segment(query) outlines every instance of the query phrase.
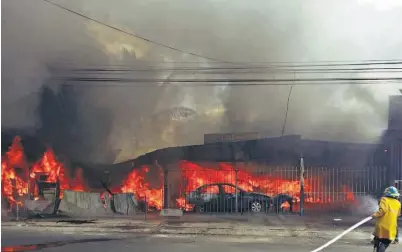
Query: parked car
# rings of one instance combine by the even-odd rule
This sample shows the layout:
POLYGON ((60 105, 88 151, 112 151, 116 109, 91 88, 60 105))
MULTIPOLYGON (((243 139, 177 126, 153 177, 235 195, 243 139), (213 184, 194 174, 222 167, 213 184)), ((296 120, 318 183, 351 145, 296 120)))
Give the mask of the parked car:
POLYGON ((193 210, 197 212, 235 212, 236 208, 236 193, 237 195, 237 207, 240 212, 246 211, 257 212, 267 212, 272 204, 272 200, 269 196, 259 193, 247 192, 239 188, 232 184, 222 183, 215 184, 210 184, 204 185, 189 193, 186 197, 188 203, 195 205, 193 210))

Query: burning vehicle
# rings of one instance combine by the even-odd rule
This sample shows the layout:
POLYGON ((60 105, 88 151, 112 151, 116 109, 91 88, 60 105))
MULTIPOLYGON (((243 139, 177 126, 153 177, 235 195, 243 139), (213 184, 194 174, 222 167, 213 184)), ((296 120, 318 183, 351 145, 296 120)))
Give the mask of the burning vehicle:
POLYGON ((275 197, 276 202, 274 205, 274 200, 269 196, 262 193, 251 192, 247 192, 232 184, 224 183, 220 183, 216 184, 206 184, 189 193, 186 197, 187 202, 194 205, 193 211, 198 212, 217 211, 232 212, 236 212, 236 193, 237 195, 237 207, 239 212, 250 211, 255 213, 262 212, 268 212, 270 208, 279 204, 280 208, 283 208, 282 204, 289 201, 289 197, 293 202, 293 198, 289 195, 282 194, 275 197))
POLYGON ((216 184, 206 184, 189 193, 186 197, 187 203, 193 205, 192 211, 197 212, 217 211, 232 212, 236 212, 236 193, 237 191, 238 211, 241 212, 267 212, 270 210, 277 212, 286 211, 293 212, 293 203, 297 203, 297 199, 288 194, 279 194, 273 197, 271 197, 263 193, 253 192, 248 192, 239 188, 232 184, 224 183, 218 183, 216 184))

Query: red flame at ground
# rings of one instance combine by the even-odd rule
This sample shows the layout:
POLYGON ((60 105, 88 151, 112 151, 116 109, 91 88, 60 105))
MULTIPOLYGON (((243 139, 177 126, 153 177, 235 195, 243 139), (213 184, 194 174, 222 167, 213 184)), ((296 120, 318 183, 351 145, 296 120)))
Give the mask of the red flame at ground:
POLYGON ((26 165, 24 151, 20 141, 22 140, 18 137, 15 137, 8 151, 2 158, 1 163, 1 178, 2 182, 1 187, 2 193, 10 202, 16 202, 14 197, 18 195, 21 196, 28 192, 27 182, 18 176, 17 176, 15 168, 25 169, 26 165))
POLYGON ((56 157, 54 153, 51 149, 48 149, 37 163, 35 163, 31 169, 30 176, 32 179, 36 178, 36 174, 40 173, 44 173, 48 175, 46 182, 56 183, 58 180, 60 184, 60 197, 63 198, 63 191, 65 190, 84 191, 85 187, 83 176, 83 172, 81 168, 76 169, 74 178, 72 179, 65 173, 66 169, 63 163, 59 162, 56 157))
MULTIPOLYGON (((182 177, 181 181, 185 181, 185 185, 184 192, 188 193, 202 186, 207 184, 226 183, 236 185, 236 169, 231 165, 227 163, 220 163, 218 168, 204 167, 194 163, 186 161, 181 161, 179 165, 182 177)), ((295 198, 296 203, 300 201, 300 180, 284 179, 272 176, 264 175, 256 175, 244 170, 237 170, 237 184, 240 189, 249 192, 256 192, 263 193, 270 196, 274 196, 281 193, 288 194, 295 198)), ((120 191, 127 192, 133 192, 139 200, 143 200, 147 199, 148 205, 158 209, 162 209, 162 201, 163 195, 162 184, 156 188, 151 188, 150 184, 146 182, 145 176, 149 171, 148 166, 141 169, 137 169, 132 171, 123 183, 120 191)), ((180 197, 176 199, 177 206, 186 210, 190 210, 194 207, 187 203, 184 197, 180 197)), ((305 200, 308 203, 320 203, 329 202, 329 199, 306 197, 305 200)), ((305 195, 312 194, 314 190, 310 184, 312 180, 306 180, 304 186, 305 195)), ((345 194, 348 201, 354 201, 354 194, 348 190, 345 186, 341 188, 345 194)), ((208 193, 217 193, 218 187, 208 187, 208 193)), ((229 193, 234 193, 232 187, 223 187, 229 193)), ((315 185, 320 185, 319 181, 315 181, 315 185)), ((285 202, 284 208, 288 208, 285 202)))
MULTIPOLYGON (((225 163, 220 163, 218 169, 208 168, 186 161, 182 161, 180 164, 182 175, 187 183, 185 190, 187 192, 192 191, 205 184, 226 183, 236 185, 236 170, 232 165, 225 163)), ((295 180, 283 179, 278 178, 266 175, 255 175, 249 172, 242 170, 237 170, 237 184, 240 189, 249 192, 254 192, 256 191, 264 193, 268 195, 275 195, 281 193, 286 193, 297 197, 300 193, 300 182, 295 180)), ((308 192, 310 187, 307 183, 305 186, 305 191, 308 192)))
POLYGON ((23 147, 21 143, 21 139, 18 135, 14 139, 9 149, 2 158, 1 162, 2 186, 2 195, 5 195, 10 202, 14 202, 16 201, 15 197, 28 194, 28 183, 31 187, 30 189, 34 198, 37 198, 37 188, 35 188, 36 184, 33 180, 36 179, 38 173, 42 173, 47 175, 46 182, 55 182, 59 181, 61 190, 60 192, 62 197, 63 190, 70 189, 68 190, 84 191, 85 185, 82 174, 82 169, 77 169, 74 178, 70 179, 66 173, 66 169, 62 163, 58 161, 53 151, 49 149, 44 153, 41 159, 30 167, 29 166, 26 160, 23 147), (21 170, 20 174, 17 174, 17 169, 21 170))
MULTIPOLYGON (((217 169, 202 166, 186 161, 182 161, 180 164, 182 175, 186 182, 185 192, 190 192, 198 188, 203 185, 208 184, 225 183, 235 185, 237 176, 237 186, 241 189, 248 192, 257 192, 272 196, 282 193, 288 194, 294 197, 298 200, 300 196, 300 180, 295 180, 283 179, 266 175, 255 175, 250 172, 238 169, 236 176, 236 169, 231 165, 227 163, 220 163, 217 169)), ((189 210, 193 207, 186 203, 184 198, 177 199, 177 203, 181 208, 189 210)), ((312 192, 309 184, 305 184, 304 188, 306 193, 312 192)), ((234 190, 233 187, 224 187, 224 190, 234 190)), ((217 187, 209 187, 210 190, 217 189, 217 187)), ((218 193, 213 191, 208 191, 208 193, 218 193)), ((228 191, 226 193, 232 193, 234 192, 228 191)))
POLYGON ((121 190, 122 192, 126 193, 130 192, 135 194, 136 198, 139 200, 145 201, 149 207, 154 207, 157 209, 162 209, 162 203, 163 193, 162 186, 159 188, 153 188, 155 189, 150 188, 150 184, 147 182, 145 180, 146 173, 150 172, 148 167, 144 167, 142 168, 133 170, 128 176, 123 183, 121 190))

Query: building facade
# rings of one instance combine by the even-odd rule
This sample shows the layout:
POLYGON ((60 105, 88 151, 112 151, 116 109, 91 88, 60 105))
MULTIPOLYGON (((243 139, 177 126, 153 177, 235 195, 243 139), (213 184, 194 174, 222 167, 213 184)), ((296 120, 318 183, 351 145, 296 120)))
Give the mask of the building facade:
POLYGON ((386 133, 385 141, 387 146, 387 151, 389 159, 388 168, 389 166, 388 175, 389 179, 389 183, 397 182, 399 189, 402 189, 402 95, 397 95, 395 96, 390 96, 389 101, 389 110, 388 129, 386 133))

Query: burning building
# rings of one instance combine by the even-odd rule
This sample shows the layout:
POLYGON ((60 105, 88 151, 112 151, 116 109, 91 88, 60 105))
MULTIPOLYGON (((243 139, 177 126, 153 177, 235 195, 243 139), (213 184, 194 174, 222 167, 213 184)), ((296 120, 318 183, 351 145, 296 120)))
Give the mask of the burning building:
POLYGON ((274 199, 286 195, 292 198, 297 205, 303 197, 306 207, 312 209, 329 209, 322 206, 334 207, 336 209, 352 204, 358 195, 377 194, 392 181, 401 179, 401 127, 397 121, 400 116, 394 114, 402 110, 395 107, 400 102, 401 96, 390 99, 390 123, 389 128, 382 142, 378 144, 362 144, 307 140, 298 135, 268 138, 255 133, 243 134, 239 137, 227 133, 221 142, 218 135, 206 137, 207 143, 200 145, 167 148, 154 151, 129 161, 114 165, 94 166, 87 165, 82 169, 69 169, 55 154, 51 149, 47 148, 38 160, 29 162, 19 137, 15 137, 12 144, 2 156, 2 195, 12 204, 21 204, 23 198, 35 199, 46 198, 51 191, 57 199, 63 199, 63 191, 98 191, 101 202, 105 202, 114 195, 121 193, 132 193, 137 201, 144 202, 149 208, 158 210, 162 208, 176 207, 191 211, 195 205, 189 203, 188 196, 208 185, 219 185, 205 189, 205 194, 229 196, 238 190, 248 193, 260 194, 274 199), (301 173, 301 157, 304 162, 304 174, 301 173))

